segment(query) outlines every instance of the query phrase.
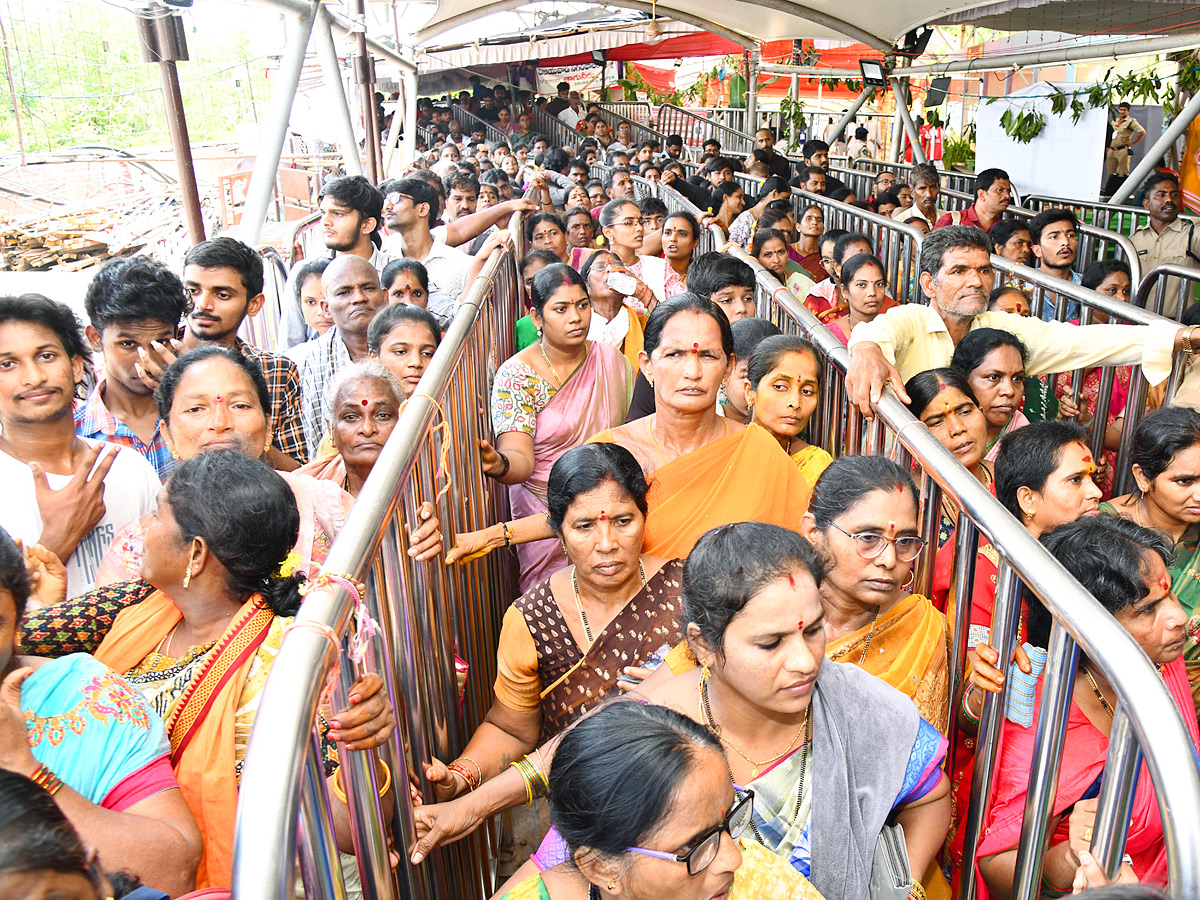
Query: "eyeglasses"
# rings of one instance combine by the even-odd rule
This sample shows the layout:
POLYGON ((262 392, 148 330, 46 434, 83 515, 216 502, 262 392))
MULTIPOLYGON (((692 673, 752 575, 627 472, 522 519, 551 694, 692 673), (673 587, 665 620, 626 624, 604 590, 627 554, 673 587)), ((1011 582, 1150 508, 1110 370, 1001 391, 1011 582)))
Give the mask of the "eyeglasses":
POLYGON ((611 224, 627 227, 634 227, 632 226, 643 224, 643 220, 639 219, 625 219, 611 224))
POLYGON ((385 196, 386 201, 394 205, 402 199, 407 199, 412 200, 412 196, 398 192, 392 192, 385 196))
POLYGON ((718 854, 722 832, 726 832, 736 841, 750 825, 753 812, 753 790, 739 789, 743 796, 737 800, 724 820, 710 831, 701 836, 687 853, 680 855, 662 851, 627 846, 626 851, 669 861, 686 863, 689 876, 697 875, 710 865, 718 854))
POLYGON ((915 560, 925 546, 925 540, 917 536, 904 536, 896 538, 889 538, 883 535, 869 532, 852 534, 831 521, 830 525, 855 541, 857 552, 862 559, 871 560, 880 556, 889 543, 894 546, 896 557, 899 561, 908 562, 915 560))

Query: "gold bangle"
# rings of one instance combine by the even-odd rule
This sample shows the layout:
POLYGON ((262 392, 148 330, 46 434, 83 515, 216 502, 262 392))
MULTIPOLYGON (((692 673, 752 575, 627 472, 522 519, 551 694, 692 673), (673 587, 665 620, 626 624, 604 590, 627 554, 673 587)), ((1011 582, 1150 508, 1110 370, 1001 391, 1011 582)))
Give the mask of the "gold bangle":
POLYGON ((1198 326, 1192 325, 1183 331, 1181 342, 1183 350, 1190 354, 1194 352, 1193 335, 1198 326))
MULTIPOLYGON (((332 783, 334 792, 337 798, 344 803, 348 803, 347 795, 341 781, 341 767, 339 766, 333 773, 332 783)), ((384 783, 382 787, 378 789, 378 796, 382 798, 387 792, 391 786, 392 778, 390 770, 386 763, 379 761, 379 765, 382 766, 384 775, 384 783)))

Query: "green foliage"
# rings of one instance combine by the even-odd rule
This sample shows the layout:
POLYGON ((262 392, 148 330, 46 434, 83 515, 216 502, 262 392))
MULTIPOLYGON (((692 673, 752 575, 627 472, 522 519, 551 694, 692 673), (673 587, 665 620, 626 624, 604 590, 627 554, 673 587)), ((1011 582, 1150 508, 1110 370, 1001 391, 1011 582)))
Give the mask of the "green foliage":
MULTIPOLYGON (((141 62, 133 15, 102 4, 79 4, 48 0, 33 11, 16 5, 4 24, 8 32, 9 55, 27 151, 40 152, 84 144, 104 144, 124 149, 167 144, 168 138, 158 65, 141 62)), ((177 64, 191 140, 195 143, 232 139, 241 122, 253 122, 269 101, 271 85, 263 72, 262 44, 252 44, 252 36, 236 26, 226 29, 187 29, 190 61, 177 64)), ((16 122, 6 90, 0 97, 0 147, 17 148, 16 122)))
POLYGON ((780 138, 786 138, 788 151, 795 151, 799 144, 799 136, 808 129, 807 118, 804 113, 805 106, 802 100, 793 100, 790 95, 783 98, 780 105, 780 138))
MULTIPOLYGON (((1167 118, 1174 118, 1181 109, 1179 97, 1193 95, 1200 90, 1200 67, 1193 53, 1182 53, 1170 57, 1181 64, 1178 85, 1175 79, 1164 79, 1146 72, 1133 72, 1114 78, 1111 67, 1099 83, 1078 90, 1067 92, 1055 85, 1050 85, 1051 114, 1058 115, 1070 113, 1073 124, 1077 124, 1087 109, 1112 108, 1123 101, 1139 105, 1161 105, 1167 118)), ((1021 143, 1029 143, 1040 134, 1046 123, 1045 116, 1027 109, 1018 111, 1010 109, 1001 118, 1001 125, 1009 136, 1021 143)), ((993 97, 986 102, 990 104, 1005 98, 993 97)))
POLYGON ((957 166, 962 166, 970 170, 974 170, 975 156, 975 150, 973 144, 973 123, 970 129, 970 136, 959 136, 952 133, 945 133, 943 141, 943 165, 948 169, 957 166))

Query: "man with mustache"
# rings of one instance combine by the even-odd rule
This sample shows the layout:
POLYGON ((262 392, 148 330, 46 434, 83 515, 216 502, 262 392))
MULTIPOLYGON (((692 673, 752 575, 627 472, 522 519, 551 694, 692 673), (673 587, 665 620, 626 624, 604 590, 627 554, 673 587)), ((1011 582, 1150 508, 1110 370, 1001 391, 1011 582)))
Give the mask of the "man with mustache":
MULTIPOLYGON (((1149 175, 1141 188, 1142 204, 1149 213, 1150 222, 1133 232, 1130 239, 1137 251, 1143 273, 1148 273, 1158 265, 1171 264, 1194 268, 1200 266, 1200 241, 1195 232, 1195 226, 1178 219, 1182 208, 1180 186, 1177 178, 1173 174, 1161 172, 1149 175)), ((1171 317, 1176 315, 1179 297, 1179 279, 1169 278, 1167 284, 1162 314, 1171 317)))
POLYGON ((67 571, 68 599, 91 589, 100 560, 115 535, 127 523, 155 509, 161 484, 154 466, 132 448, 77 436, 72 408, 78 388, 90 379, 92 355, 73 311, 39 294, 0 297, 0 477, 5 485, 5 501, 0 507, 0 527, 30 548, 39 543, 62 559, 67 571))
POLYGON ((1159 322, 1148 326, 1091 325, 1085 327, 986 310, 995 275, 991 260, 992 242, 980 228, 951 225, 931 232, 921 245, 919 284, 930 305, 904 304, 854 327, 848 346, 853 357, 845 378, 848 399, 866 416, 872 417, 871 403, 878 400, 886 384, 904 403, 909 401, 903 384, 916 373, 948 365, 958 342, 973 328, 990 327, 1008 331, 1021 339, 1028 351, 1026 373, 1033 376, 1101 365, 1139 365, 1150 384, 1162 383, 1169 376, 1174 351, 1190 348, 1198 326, 1179 328, 1172 323, 1159 322))
POLYGON ((990 233, 993 226, 999 222, 1011 203, 1012 197, 1011 181, 1006 171, 996 168, 991 168, 978 173, 974 186, 976 199, 973 205, 962 211, 952 211, 938 218, 934 227, 939 228, 951 224, 974 225, 990 233))

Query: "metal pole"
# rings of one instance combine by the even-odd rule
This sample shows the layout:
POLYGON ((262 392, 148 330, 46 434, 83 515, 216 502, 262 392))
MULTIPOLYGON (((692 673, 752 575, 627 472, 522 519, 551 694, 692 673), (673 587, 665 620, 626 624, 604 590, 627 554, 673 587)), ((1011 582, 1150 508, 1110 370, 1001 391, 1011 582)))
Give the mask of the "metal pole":
POLYGON ((186 115, 180 88, 176 62, 188 60, 186 39, 179 16, 169 15, 149 20, 140 16, 136 19, 143 61, 158 63, 162 85, 167 123, 177 167, 185 217, 192 243, 199 243, 206 238, 186 121, 186 115))
POLYGON ((748 75, 746 120, 745 133, 752 135, 757 131, 757 95, 758 65, 752 54, 747 53, 748 61, 747 69, 748 75))
POLYGON ((902 83, 900 79, 892 76, 891 81, 897 105, 897 113, 912 144, 914 160, 919 163, 927 163, 928 161, 920 145, 919 135, 908 106, 910 99, 906 84, 902 83))
POLYGON ((366 27, 365 0, 356 0, 354 7, 355 27, 359 29, 356 36, 357 44, 357 52, 354 58, 354 65, 356 81, 359 85, 360 106, 366 140, 367 177, 376 185, 380 179, 380 143, 378 133, 378 123, 375 111, 373 62, 367 46, 366 27))
POLYGON ((285 15, 286 45, 282 56, 278 82, 273 91, 266 125, 262 133, 262 140, 246 193, 246 200, 239 228, 242 240, 254 247, 258 242, 266 219, 276 182, 279 163, 288 127, 293 100, 298 86, 310 35, 313 29, 318 7, 314 2, 305 16, 298 18, 285 15))
POLYGON ((16 94, 8 43, 7 32, 2 19, 0 19, 0 42, 3 46, 5 64, 20 154, 21 164, 26 165, 26 153, 23 132, 23 127, 19 104, 16 94))
POLYGON ((1108 202, 1114 205, 1118 205, 1128 200, 1135 192, 1143 181, 1153 170, 1158 161, 1167 151, 1200 113, 1200 92, 1198 92, 1172 121, 1163 133, 1145 153, 1142 159, 1122 184, 1113 194, 1108 202))
POLYGON ((1130 819, 1142 758, 1131 721, 1122 703, 1118 705, 1114 714, 1104 772, 1105 776, 1101 786, 1091 846, 1091 851, 1110 879, 1115 878, 1124 852, 1130 819))
POLYGON ((1135 40, 1119 38, 1112 42, 1103 44, 1083 44, 1041 51, 1007 54, 923 65, 899 67, 893 71, 893 75, 905 77, 917 75, 942 75, 959 72, 980 72, 1010 70, 1016 67, 1051 65, 1074 61, 1100 60, 1167 52, 1200 46, 1200 36, 1193 34, 1135 40))
POLYGON ((416 155, 418 79, 416 73, 403 69, 401 71, 404 88, 405 103, 404 114, 404 132, 402 148, 402 165, 407 166, 412 164, 416 155))
POLYGON ((381 170, 381 180, 390 175, 392 161, 398 145, 399 136, 402 129, 404 106, 404 101, 402 97, 393 113, 391 125, 389 129, 384 160, 381 170))
POLYGON ((331 93, 330 111, 336 121, 345 169, 348 175, 363 175, 362 162, 347 99, 340 65, 332 32, 332 24, 328 11, 321 6, 314 28, 316 48, 328 89, 331 93))
POLYGON ((873 88, 865 87, 855 99, 851 105, 837 124, 833 132, 834 135, 840 135, 864 104, 873 92, 873 88))

